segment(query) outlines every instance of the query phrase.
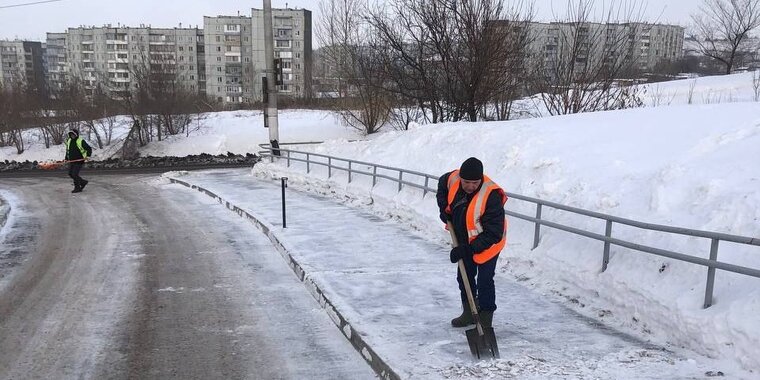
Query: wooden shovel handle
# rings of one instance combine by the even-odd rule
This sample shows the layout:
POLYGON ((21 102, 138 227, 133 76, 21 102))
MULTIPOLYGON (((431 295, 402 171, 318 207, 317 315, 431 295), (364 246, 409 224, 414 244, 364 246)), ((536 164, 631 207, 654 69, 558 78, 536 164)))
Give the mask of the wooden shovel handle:
MULTIPOLYGON (((484 332, 480 322, 476 304, 474 298, 464 263, 462 258, 458 262, 458 268, 463 281, 469 305, 470 305, 471 311, 476 324, 477 329, 480 336, 484 336, 484 332)), ((457 248, 458 242, 454 230, 453 224, 448 220, 447 226, 451 236, 452 240, 452 246, 457 248)))

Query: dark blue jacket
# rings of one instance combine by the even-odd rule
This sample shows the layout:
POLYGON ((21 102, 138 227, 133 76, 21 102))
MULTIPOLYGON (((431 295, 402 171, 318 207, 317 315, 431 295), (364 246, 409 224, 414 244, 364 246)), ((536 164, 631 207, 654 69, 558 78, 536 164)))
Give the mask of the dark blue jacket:
MULTIPOLYGON (((466 220, 466 212, 473 195, 481 189, 479 188, 472 194, 465 193, 460 186, 452 204, 451 210, 452 214, 446 214, 445 210, 448 204, 448 181, 451 171, 440 177, 438 184, 437 197, 437 201, 440 213, 440 219, 445 223, 450 219, 454 227, 455 234, 460 245, 467 243, 468 239, 466 220)), ((498 192, 494 191, 489 195, 486 205, 486 210, 480 221, 484 231, 477 236, 478 237, 470 243, 471 250, 476 254, 488 248, 502 239, 504 232, 505 215, 501 196, 498 192)))

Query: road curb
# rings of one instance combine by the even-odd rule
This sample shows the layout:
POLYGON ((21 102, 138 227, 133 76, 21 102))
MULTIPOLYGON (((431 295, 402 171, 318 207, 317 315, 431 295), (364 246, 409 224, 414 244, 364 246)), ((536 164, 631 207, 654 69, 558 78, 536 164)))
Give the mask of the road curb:
POLYGON ((335 307, 332 301, 328 298, 320 287, 303 268, 293 256, 274 231, 274 226, 245 210, 233 204, 216 194, 202 187, 177 179, 169 177, 170 182, 194 189, 211 197, 231 211, 250 222, 266 235, 299 279, 324 310, 343 335, 361 355, 381 379, 397 380, 401 379, 396 372, 372 349, 358 332, 343 316, 335 307))

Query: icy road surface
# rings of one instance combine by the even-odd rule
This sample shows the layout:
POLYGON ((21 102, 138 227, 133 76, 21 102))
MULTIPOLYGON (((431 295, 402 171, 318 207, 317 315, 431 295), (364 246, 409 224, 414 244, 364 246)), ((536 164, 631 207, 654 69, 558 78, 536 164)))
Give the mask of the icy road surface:
POLYGON ((84 193, 72 195, 68 179, 2 179, 0 194, 12 208, 6 224, 0 232, 0 379, 305 379, 374 379, 374 373, 336 328, 264 236, 236 216, 187 190, 155 180, 156 176, 92 176, 84 193))

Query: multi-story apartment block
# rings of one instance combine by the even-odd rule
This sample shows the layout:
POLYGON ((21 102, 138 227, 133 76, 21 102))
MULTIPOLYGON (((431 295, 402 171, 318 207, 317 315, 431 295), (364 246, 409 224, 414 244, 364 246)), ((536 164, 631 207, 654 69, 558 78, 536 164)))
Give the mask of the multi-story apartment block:
POLYGON ((46 74, 47 87, 52 97, 56 97, 58 91, 63 89, 68 79, 68 68, 66 56, 67 56, 66 45, 67 33, 47 33, 46 44, 45 76, 46 74))
MULTIPOLYGON (((264 33, 263 10, 253 9, 252 16, 228 16, 204 17, 203 28, 153 28, 149 26, 132 27, 122 26, 86 27, 70 28, 64 33, 48 33, 45 72, 47 82, 54 97, 56 91, 64 88, 67 81, 79 81, 89 95, 98 89, 124 96, 138 85, 139 81, 147 75, 169 74, 185 89, 225 103, 246 103, 262 100, 262 80, 265 70, 264 33)), ((312 55, 311 12, 303 9, 273 9, 274 57, 282 59, 283 83, 279 88, 281 94, 294 97, 311 97, 312 55)), ((8 72, 22 60, 20 55, 2 67, 8 72)), ((22 51, 21 47, 8 47, 8 54, 22 51)))
POLYGON ((243 16, 219 16, 215 17, 204 17, 205 56, 206 78, 206 95, 220 102, 233 103, 249 102, 258 96, 253 91, 253 83, 256 77, 253 62, 254 55, 252 43, 253 30, 251 17, 243 16))
POLYGON ((29 41, 0 41, 0 85, 10 85, 11 83, 18 82, 30 87, 35 88, 40 91, 44 91, 45 85, 42 42, 29 41))
POLYGON ((641 71, 651 71, 660 62, 677 60, 683 56, 684 28, 679 26, 642 23, 605 24, 597 23, 587 23, 579 25, 554 22, 556 23, 530 23, 531 51, 538 53, 550 67, 561 56, 573 54, 578 68, 582 68, 585 63, 603 59, 611 60, 628 60, 633 63, 632 68, 641 71), (609 56, 602 57, 610 51, 615 52, 609 56), (569 49, 577 49, 571 53, 569 49))
MULTIPOLYGON (((214 99, 229 103, 236 103, 258 101, 263 98, 263 78, 265 74, 265 40, 263 10, 253 8, 251 17, 243 16, 221 16, 204 18, 204 28, 206 47, 206 94, 214 99)), ((311 12, 303 9, 273 9, 274 57, 282 59, 282 84, 278 89, 281 95, 295 97, 310 97, 312 84, 312 55, 311 12)))
POLYGON ((98 28, 92 27, 69 28, 66 43, 68 66, 71 77, 81 80, 86 90, 91 93, 100 85, 102 90, 122 95, 136 87, 141 79, 151 75, 160 75, 171 76, 172 82, 189 92, 200 92, 199 55, 203 56, 203 48, 199 54, 198 47, 203 44, 202 31, 197 28, 154 28, 142 26, 137 28, 107 26, 98 28))
MULTIPOLYGON (((282 84, 278 89, 280 94, 301 98, 312 97, 312 20, 310 11, 303 9, 273 9, 273 17, 274 57, 282 60, 282 84)), ((256 54, 254 58, 254 66, 261 69, 257 70, 256 75, 260 77, 264 75, 265 56, 264 51, 264 11, 259 9, 253 9, 252 14, 254 29, 253 49, 256 54)), ((260 95, 262 93, 261 80, 256 81, 255 92, 260 95)))

